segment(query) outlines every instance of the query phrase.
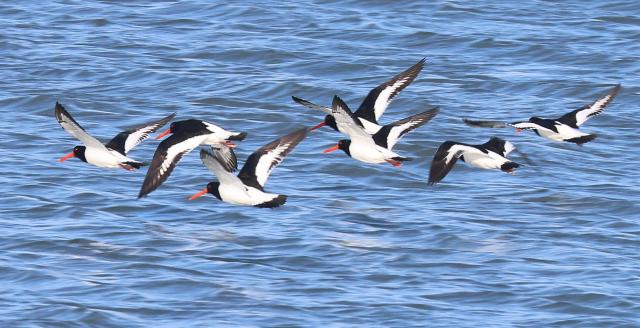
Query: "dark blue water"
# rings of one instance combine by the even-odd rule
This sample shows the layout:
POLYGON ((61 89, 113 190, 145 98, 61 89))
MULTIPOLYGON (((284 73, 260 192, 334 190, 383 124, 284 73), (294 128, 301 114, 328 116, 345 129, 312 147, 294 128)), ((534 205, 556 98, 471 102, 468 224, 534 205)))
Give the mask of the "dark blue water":
MULTIPOLYGON (((13 1, 0 3, 0 108, 4 118, 1 129, 0 222, 0 322, 8 327, 640 327, 640 197, 638 119, 640 60, 640 3, 636 1, 501 1, 485 2, 370 1, 224 4, 206 1, 119 2, 73 0, 41 2, 13 1), (421 75, 392 104, 382 120, 388 123, 437 105, 442 111, 433 121, 411 133, 396 148, 400 154, 417 158, 401 168, 355 162, 341 153, 320 153, 343 137, 326 128, 310 135, 273 173, 266 189, 290 195, 287 205, 273 211, 224 204, 210 196, 191 202, 185 199, 214 179, 194 152, 185 157, 168 181, 146 199, 135 200, 145 173, 98 169, 76 160, 55 162, 77 143, 59 127, 53 115, 54 102, 60 100, 88 131, 106 141, 122 129, 176 111, 179 118, 201 118, 250 136, 237 150, 241 161, 259 146, 298 127, 320 123, 321 114, 292 103, 292 94, 327 105, 336 93, 355 109, 368 90, 425 57, 429 60, 421 75), (581 147, 551 142, 534 135, 465 127, 460 118, 519 120, 535 115, 554 117, 591 102, 619 82, 624 89, 603 114, 582 127, 600 138, 581 147), (494 135, 509 139, 535 162, 513 176, 458 164, 440 185, 427 187, 428 165, 438 145, 446 139, 479 144, 494 135)), ((148 140, 130 154, 134 159, 150 160, 158 141, 148 140)))

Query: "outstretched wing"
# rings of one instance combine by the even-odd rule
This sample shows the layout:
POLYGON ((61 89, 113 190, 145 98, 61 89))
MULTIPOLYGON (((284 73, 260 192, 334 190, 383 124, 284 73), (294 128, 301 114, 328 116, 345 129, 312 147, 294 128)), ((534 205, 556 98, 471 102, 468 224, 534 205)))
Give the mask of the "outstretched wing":
POLYGON ((473 127, 492 128, 504 128, 508 126, 507 123, 499 121, 483 120, 472 120, 465 118, 463 118, 463 122, 468 125, 473 127))
POLYGON ((505 123, 506 126, 513 127, 520 130, 546 130, 555 133, 557 132, 545 126, 538 124, 530 122, 514 122, 512 123, 505 123))
POLYGON ((149 134, 156 131, 175 117, 175 113, 159 120, 136 126, 121 132, 106 144, 106 147, 117 151, 124 155, 125 155, 136 146, 149 137, 149 134))
POLYGON ((345 132, 352 140, 372 140, 371 136, 365 131, 363 126, 360 120, 354 119, 353 114, 350 110, 346 104, 341 98, 336 95, 335 94, 332 103, 332 114, 336 122, 336 124, 340 130, 345 132))
POLYGON ((329 115, 333 114, 332 113, 332 109, 328 107, 322 106, 300 98, 293 96, 292 95, 292 99, 296 102, 302 105, 313 109, 322 111, 329 115))
POLYGON ((434 117, 436 116, 439 110, 438 106, 421 113, 416 114, 406 118, 384 126, 377 133, 372 136, 377 145, 391 150, 400 139, 402 136, 416 128, 430 121, 434 117))
POLYGON ((588 105, 582 107, 564 115, 557 120, 562 123, 566 124, 574 128, 577 128, 587 121, 590 117, 596 116, 603 112, 605 108, 615 97, 621 89, 621 85, 618 84, 608 92, 608 94, 601 98, 588 105))
POLYGON ((370 91, 356 112, 354 113, 355 117, 362 118, 370 122, 377 124, 379 119, 382 115, 395 96, 411 83, 412 83, 424 66, 427 58, 424 58, 404 71, 396 75, 389 80, 378 86, 370 91))
POLYGON ((492 137, 489 141, 482 145, 483 148, 490 150, 506 158, 509 153, 516 149, 514 145, 510 142, 500 138, 496 137, 492 137))
POLYGON ((54 113, 58 122, 62 127, 66 131, 73 136, 82 142, 85 146, 95 148, 104 148, 106 151, 106 147, 98 140, 87 133, 72 117, 67 111, 60 103, 56 102, 54 113))
POLYGON ((471 152, 481 152, 479 149, 451 141, 446 141, 441 144, 435 154, 431 164, 428 181, 428 185, 433 185, 441 181, 449 172, 457 161, 464 153, 471 152))
POLYGON ((239 178, 234 175, 231 170, 228 169, 227 163, 220 161, 224 159, 217 154, 221 150, 214 148, 216 147, 211 147, 212 153, 204 149, 200 149, 200 157, 203 163, 218 179, 221 184, 227 184, 242 183, 239 178))
POLYGON ((217 144, 211 146, 212 153, 220 164, 229 172, 235 172, 237 169, 237 158, 232 148, 229 147, 224 144, 217 144))
POLYGON ((195 132, 193 133, 175 133, 161 142, 158 146, 155 152, 151 163, 147 172, 139 193, 138 198, 144 197, 156 189, 169 177, 173 170, 184 154, 189 152, 206 140, 207 136, 195 132))
POLYGON ((269 176, 274 168, 282 162, 286 155, 290 153, 296 145, 300 143, 306 136, 308 132, 308 128, 302 128, 275 140, 263 146, 250 155, 238 176, 246 185, 262 190, 269 176))

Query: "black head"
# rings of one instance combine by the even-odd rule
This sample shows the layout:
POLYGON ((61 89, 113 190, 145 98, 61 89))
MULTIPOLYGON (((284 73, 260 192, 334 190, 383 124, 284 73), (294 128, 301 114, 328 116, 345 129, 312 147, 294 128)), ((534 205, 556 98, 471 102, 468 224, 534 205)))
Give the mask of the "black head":
POLYGON ((215 196, 217 199, 222 200, 220 195, 219 190, 220 183, 218 182, 211 182, 207 184, 207 192, 215 196))
POLYGON ((345 139, 340 139, 338 143, 338 149, 340 149, 344 151, 347 155, 350 155, 349 146, 350 148, 351 140, 345 139))
POLYGON ((202 121, 193 119, 186 120, 173 122, 172 122, 167 130, 160 134, 154 138, 158 140, 171 133, 175 134, 176 133, 181 133, 192 131, 198 131, 207 128, 202 121))
POLYGON ((529 117, 529 122, 534 123, 536 123, 542 120, 541 118, 537 117, 531 117, 530 119, 529 117))
POLYGON ((178 124, 178 122, 172 122, 169 127, 169 133, 174 133, 176 131, 178 124))
POLYGON ((84 146, 75 146, 73 149, 74 156, 85 162, 87 162, 85 155, 86 147, 84 146))
POLYGON ((64 156, 59 159, 59 162, 63 162, 73 157, 76 157, 81 160, 85 162, 87 162, 85 155, 86 147, 84 146, 75 146, 71 152, 64 156))
POLYGON ((335 119, 332 115, 326 115, 324 121, 325 125, 326 125, 330 127, 336 131, 339 131, 337 127, 337 125, 335 119))
POLYGON ((338 141, 338 143, 332 147, 325 150, 322 152, 327 153, 332 152, 339 149, 344 151, 346 154, 350 156, 349 145, 350 147, 351 141, 349 140, 343 139, 338 141))
POLYGON ((190 119, 186 120, 173 122, 171 123, 170 128, 171 133, 176 133, 182 131, 192 131, 197 130, 206 129, 206 125, 200 120, 193 119, 190 119))

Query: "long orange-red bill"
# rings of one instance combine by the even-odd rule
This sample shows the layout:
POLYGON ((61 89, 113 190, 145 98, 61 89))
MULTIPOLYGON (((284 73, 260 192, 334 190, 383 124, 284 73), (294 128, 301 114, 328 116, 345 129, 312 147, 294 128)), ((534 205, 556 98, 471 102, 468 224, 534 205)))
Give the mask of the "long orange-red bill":
POLYGON ((229 141, 224 141, 223 144, 228 147, 231 148, 235 148, 236 146, 233 142, 229 141))
POLYGON ((189 200, 193 200, 202 196, 206 194, 208 190, 206 189, 208 188, 204 188, 204 189, 195 194, 190 197, 189 196, 189 200))
POLYGON ((516 128, 515 132, 518 133, 522 132, 522 129, 518 128, 516 128))
POLYGON ((311 128, 310 131, 312 131, 320 128, 326 125, 326 124, 327 123, 324 122, 320 123, 317 125, 311 128))
POLYGON ((72 152, 64 156, 59 159, 59 162, 63 162, 71 158, 75 157, 75 156, 74 152, 72 152))
POLYGON ((171 129, 167 129, 167 130, 163 132, 154 138, 157 140, 161 139, 162 138, 168 134, 171 133, 171 129))
POLYGON ((323 153, 328 153, 339 149, 339 145, 336 145, 323 151, 323 153))

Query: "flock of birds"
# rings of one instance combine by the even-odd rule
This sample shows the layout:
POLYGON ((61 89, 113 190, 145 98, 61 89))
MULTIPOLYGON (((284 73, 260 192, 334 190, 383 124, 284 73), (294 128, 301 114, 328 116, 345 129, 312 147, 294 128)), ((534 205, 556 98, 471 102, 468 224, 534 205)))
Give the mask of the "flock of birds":
MULTIPOLYGON (((273 169, 312 131, 326 125, 350 138, 341 140, 334 146, 323 152, 327 153, 340 149, 352 158, 365 163, 388 163, 396 167, 410 159, 394 152, 393 147, 405 134, 427 123, 439 113, 436 107, 386 125, 380 125, 378 121, 392 100, 418 76, 426 61, 422 60, 371 90, 356 111, 352 112, 343 100, 334 95, 331 107, 325 107, 297 97, 292 97, 295 102, 313 109, 323 111, 326 115, 323 122, 311 128, 301 128, 264 145, 251 154, 238 174, 233 174, 238 168, 234 141, 242 141, 247 137, 247 132, 231 132, 209 122, 193 119, 172 122, 168 130, 155 137, 159 139, 171 134, 158 145, 141 187, 138 198, 144 197, 159 187, 170 175, 182 157, 200 145, 210 145, 209 149, 201 149, 200 157, 204 165, 217 177, 219 181, 208 183, 204 189, 188 198, 192 200, 209 193, 227 203, 272 208, 284 204, 288 196, 265 192, 264 186, 273 169)), ((55 104, 55 115, 62 128, 82 142, 83 146, 75 146, 72 152, 60 158, 60 163, 75 156, 85 162, 99 167, 135 170, 147 164, 128 157, 128 152, 175 117, 175 113, 161 119, 126 130, 104 144, 86 132, 60 103, 55 104)), ((498 137, 492 137, 485 144, 473 145, 447 140, 439 146, 432 161, 428 179, 429 186, 438 183, 445 177, 459 159, 473 166, 485 169, 497 169, 511 174, 521 165, 506 158, 515 148, 513 144, 498 137)), ((584 133, 578 128, 589 119, 601 113, 619 92, 621 85, 616 85, 610 92, 592 103, 570 112, 556 119, 532 117, 527 121, 509 123, 496 121, 462 120, 469 126, 494 128, 514 127, 517 131, 530 130, 547 139, 581 144, 594 140, 597 135, 584 133)))

